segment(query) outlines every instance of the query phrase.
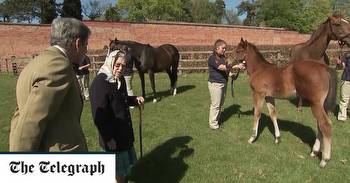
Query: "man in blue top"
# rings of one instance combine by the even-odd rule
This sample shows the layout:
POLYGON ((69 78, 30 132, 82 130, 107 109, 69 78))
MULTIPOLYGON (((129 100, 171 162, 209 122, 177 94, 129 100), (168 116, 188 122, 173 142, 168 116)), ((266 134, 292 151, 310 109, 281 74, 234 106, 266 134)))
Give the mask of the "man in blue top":
POLYGON ((214 130, 219 129, 219 120, 220 116, 221 108, 224 102, 226 91, 226 87, 228 79, 228 74, 231 69, 235 68, 244 69, 244 64, 239 64, 232 67, 227 66, 225 59, 226 43, 224 40, 218 39, 214 44, 214 49, 212 54, 208 60, 208 69, 209 75, 208 82, 208 86, 211 98, 211 102, 209 114, 209 127, 214 130))
POLYGON ((337 119, 344 122, 347 118, 347 109, 350 96, 350 51, 347 51, 338 59, 336 61, 337 64, 343 67, 344 67, 344 69, 341 80, 340 95, 339 107, 339 111, 337 119))

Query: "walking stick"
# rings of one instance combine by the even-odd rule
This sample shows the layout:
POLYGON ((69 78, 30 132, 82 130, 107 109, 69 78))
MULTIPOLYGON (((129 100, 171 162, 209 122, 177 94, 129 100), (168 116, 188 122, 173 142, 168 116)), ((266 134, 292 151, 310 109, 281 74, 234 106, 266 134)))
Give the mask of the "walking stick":
POLYGON ((142 111, 143 105, 140 105, 138 106, 139 110, 139 134, 140 150, 140 156, 142 159, 143 154, 142 141, 142 111))

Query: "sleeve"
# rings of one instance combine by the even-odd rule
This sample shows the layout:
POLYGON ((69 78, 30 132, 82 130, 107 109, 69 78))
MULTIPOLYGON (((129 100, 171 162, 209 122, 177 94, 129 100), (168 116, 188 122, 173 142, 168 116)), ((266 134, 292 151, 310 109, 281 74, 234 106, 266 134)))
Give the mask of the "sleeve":
POLYGON ((54 120, 55 117, 71 85, 71 79, 70 74, 72 71, 71 66, 67 61, 60 59, 58 60, 52 59, 45 68, 40 70, 42 72, 34 77, 29 95, 25 104, 21 110, 21 115, 18 116, 17 124, 12 133, 17 134, 12 140, 11 150, 18 151, 34 151, 39 150, 43 134, 49 121, 54 120))
POLYGON ((104 84, 102 80, 97 80, 92 83, 90 91, 91 95, 90 97, 91 103, 92 113, 94 122, 102 138, 105 142, 109 141, 113 136, 112 131, 109 127, 109 123, 111 116, 111 111, 108 99, 108 94, 106 85, 104 84))
POLYGON ((220 62, 217 62, 215 56, 213 56, 213 55, 209 57, 208 62, 209 67, 211 67, 216 70, 220 70, 218 68, 220 64, 220 62))
POLYGON ((137 100, 135 99, 138 97, 134 96, 128 96, 127 98, 127 102, 129 106, 137 106, 138 104, 137 100))

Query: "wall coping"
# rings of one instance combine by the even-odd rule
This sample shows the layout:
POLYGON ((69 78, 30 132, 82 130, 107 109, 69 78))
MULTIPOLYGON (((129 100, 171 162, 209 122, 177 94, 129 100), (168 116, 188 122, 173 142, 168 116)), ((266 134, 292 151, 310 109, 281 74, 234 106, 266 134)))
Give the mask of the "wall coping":
MULTIPOLYGON (((215 27, 239 28, 248 29, 272 30, 284 31, 289 32, 294 32, 299 33, 296 31, 291 31, 284 28, 264 27, 250 26, 238 25, 218 24, 195 23, 183 22, 160 21, 154 21, 154 20, 142 22, 124 21, 114 21, 94 20, 83 20, 83 22, 90 23, 88 22, 99 23, 107 23, 118 24, 122 23, 135 24, 146 24, 165 25, 173 25, 192 26, 215 27)), ((49 24, 40 24, 20 23, 16 23, 0 22, 0 25, 29 26, 41 26, 46 27, 51 25, 49 24)))

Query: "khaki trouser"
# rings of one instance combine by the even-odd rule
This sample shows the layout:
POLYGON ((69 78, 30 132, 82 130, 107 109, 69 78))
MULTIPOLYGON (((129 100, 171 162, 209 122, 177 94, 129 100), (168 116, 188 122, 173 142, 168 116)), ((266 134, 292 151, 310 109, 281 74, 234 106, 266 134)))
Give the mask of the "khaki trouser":
POLYGON ((124 76, 126 83, 127 90, 128 96, 134 96, 132 89, 132 84, 133 74, 130 76, 124 76))
POLYGON ((215 128, 219 126, 219 120, 220 116, 221 108, 224 103, 225 96, 226 92, 226 83, 222 83, 208 82, 208 86, 210 94, 211 100, 211 102, 209 114, 209 126, 215 128))
POLYGON ((83 96, 85 100, 89 100, 89 74, 85 75, 76 75, 77 78, 80 86, 81 95, 83 96))
POLYGON ((347 118, 347 109, 350 96, 350 81, 341 81, 340 94, 339 107, 338 120, 340 120, 345 121, 347 118))

